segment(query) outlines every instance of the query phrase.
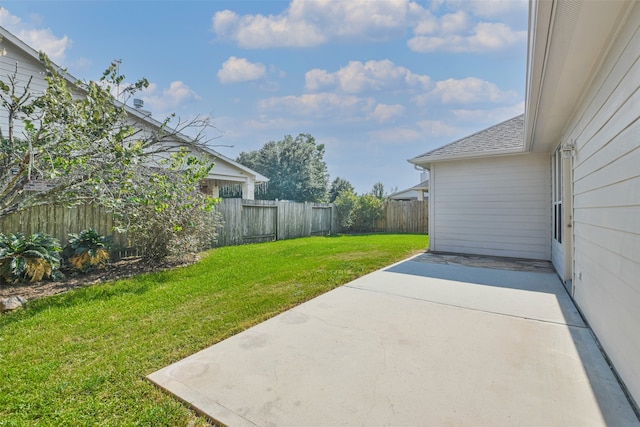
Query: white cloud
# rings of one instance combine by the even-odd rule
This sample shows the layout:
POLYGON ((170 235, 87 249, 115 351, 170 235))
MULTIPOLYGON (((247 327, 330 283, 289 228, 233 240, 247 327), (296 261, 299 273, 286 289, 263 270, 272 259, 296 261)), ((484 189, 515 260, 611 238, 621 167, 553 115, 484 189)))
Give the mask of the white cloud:
POLYGON ((497 103, 508 102, 516 100, 519 95, 513 91, 502 91, 493 83, 473 77, 458 80, 454 79, 449 79, 436 82, 434 89, 424 94, 415 97, 414 101, 418 105, 426 105, 432 100, 445 104, 460 104, 464 105, 478 103, 497 103))
POLYGON ((425 136, 437 137, 444 136, 451 136, 457 133, 459 130, 453 126, 450 125, 441 120, 424 120, 417 123, 418 127, 424 132, 425 136))
POLYGON ((313 118, 315 119, 338 118, 346 120, 359 119, 370 116, 375 108, 375 101, 371 98, 364 98, 351 95, 342 95, 331 93, 318 93, 316 94, 304 94, 300 96, 296 96, 274 97, 262 100, 258 104, 258 109, 262 112, 276 112, 289 114, 293 116, 313 118))
POLYGON ((403 67, 399 66, 388 60, 368 61, 364 63, 357 61, 351 61, 348 65, 332 74, 325 70, 315 69, 307 72, 305 76, 305 85, 307 90, 312 91, 330 88, 337 88, 346 93, 360 93, 366 91, 377 91, 386 89, 391 90, 412 88, 427 89, 431 82, 429 76, 415 74, 403 67))
POLYGON ((332 120, 336 122, 356 122, 375 121, 381 123, 387 122, 404 115, 405 109, 404 105, 394 104, 394 105, 378 103, 371 97, 360 97, 353 95, 330 93, 321 93, 305 94, 298 96, 273 97, 261 100, 258 104, 258 111, 266 117, 286 116, 298 119, 307 119, 315 121, 322 120, 332 120))
POLYGON ((8 29, 12 32, 24 25, 19 17, 10 14, 8 10, 4 8, 0 8, 0 25, 8 29))
POLYGON ((316 69, 308 71, 305 75, 305 89, 309 91, 316 91, 330 87, 333 87, 339 84, 339 79, 336 73, 330 73, 326 70, 316 69))
POLYGON ((464 11, 460 10, 459 11, 449 14, 443 16, 440 21, 440 28, 442 33, 447 34, 455 33, 464 31, 468 28, 469 24, 469 17, 464 11))
POLYGON ((475 33, 473 37, 469 38, 469 44, 472 49, 476 51, 487 50, 497 50, 502 49, 527 40, 527 31, 514 31, 504 23, 489 23, 481 22, 475 26, 475 33))
POLYGON ((443 32, 437 35, 417 35, 407 42, 408 47, 413 51, 425 53, 440 51, 444 51, 462 53, 478 53, 502 50, 525 42, 527 37, 527 30, 515 30, 503 23, 494 23, 480 22, 474 26, 472 31, 468 34, 448 33, 443 32))
POLYGON ((4 27, 27 44, 36 50, 45 52, 55 63, 61 64, 65 59, 66 50, 71 47, 72 42, 66 35, 60 38, 55 36, 50 29, 36 29, 32 28, 17 17, 12 15, 5 8, 0 8, 0 26, 4 27))
POLYGON ((166 113, 170 110, 174 110, 190 101, 198 101, 201 97, 181 81, 173 81, 168 88, 160 90, 156 83, 151 83, 148 88, 141 93, 141 98, 144 100, 146 109, 150 109, 156 112, 161 112, 166 113))
POLYGON ((292 0, 286 11, 278 15, 246 15, 240 16, 229 10, 218 12, 213 16, 213 28, 219 38, 235 40, 242 48, 297 47, 315 46, 337 39, 350 40, 386 40, 404 35, 407 28, 417 24, 421 17, 427 13, 421 6, 408 0, 394 0, 380 1, 360 0, 338 1, 316 0, 292 0))
POLYGON ((431 14, 430 13, 426 13, 420 22, 415 26, 413 30, 414 34, 418 35, 431 34, 439 30, 439 24, 438 19, 431 14))
POLYGON ((470 122, 485 123, 498 123, 523 113, 524 111, 524 102, 519 102, 508 106, 491 109, 455 109, 451 110, 454 115, 458 120, 466 123, 470 122))
POLYGON ((397 104, 393 105, 381 104, 376 105, 376 106, 371 114, 371 116, 380 122, 385 122, 390 120, 396 117, 399 117, 403 115, 405 111, 405 107, 401 105, 397 104))
POLYGON ((496 0, 435 2, 432 10, 444 8, 452 11, 439 17, 416 2, 408 0, 388 0, 382 1, 360 0, 339 1, 325 0, 292 0, 284 12, 277 15, 240 15, 230 10, 219 11, 212 18, 212 27, 219 39, 235 41, 240 47, 250 49, 280 47, 313 47, 333 41, 383 41, 402 38, 411 29, 414 36, 408 42, 409 49, 418 52, 446 51, 451 52, 482 52, 495 51, 511 47, 526 40, 526 30, 518 31, 503 22, 478 22, 477 17, 512 19, 526 14, 526 3, 496 0))
POLYGON ((401 143, 417 141, 424 139, 424 134, 413 128, 405 127, 398 127, 394 128, 389 128, 374 130, 368 133, 371 139, 378 143, 401 143))
POLYGON ((218 71, 217 75, 220 82, 224 84, 250 81, 257 80, 264 78, 266 74, 266 67, 260 63, 251 63, 245 58, 239 58, 232 56, 222 64, 222 68, 218 71))
POLYGON ((214 31, 215 31, 220 35, 227 35, 232 33, 236 30, 235 28, 239 23, 240 18, 235 12, 228 10, 223 10, 216 13, 213 18, 212 22, 214 31))
POLYGON ((528 4, 528 0, 485 0, 479 1, 457 0, 446 0, 445 5, 451 8, 460 8, 464 7, 469 9, 474 15, 489 18, 500 17, 522 12, 527 10, 528 4))
POLYGON ((229 38, 236 41, 241 48, 265 48, 278 46, 297 47, 316 46, 326 41, 324 35, 312 23, 290 19, 287 15, 274 16, 254 15, 247 15, 240 17, 233 12, 226 10, 213 15, 213 29, 220 38, 229 38))

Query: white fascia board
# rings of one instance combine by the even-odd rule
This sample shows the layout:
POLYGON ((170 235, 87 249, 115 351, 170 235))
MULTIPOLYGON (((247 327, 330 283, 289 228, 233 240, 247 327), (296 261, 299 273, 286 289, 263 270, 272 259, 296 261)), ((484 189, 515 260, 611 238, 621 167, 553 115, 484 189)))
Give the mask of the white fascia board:
POLYGON ((531 151, 532 147, 540 102, 547 61, 548 51, 555 6, 555 0, 531 0, 529 5, 527 69, 526 75, 525 136, 524 145, 526 151, 531 151))
POLYGON ((243 177, 231 175, 221 174, 211 173, 207 175, 207 179, 223 181, 228 181, 242 183, 247 182, 248 178, 247 176, 243 177))
POLYGON ((446 161, 461 160, 494 157, 517 154, 521 154, 525 152, 521 146, 517 148, 513 148, 500 150, 495 150, 484 152, 463 153, 452 155, 418 157, 408 160, 408 162, 428 169, 425 165, 432 163, 446 161))

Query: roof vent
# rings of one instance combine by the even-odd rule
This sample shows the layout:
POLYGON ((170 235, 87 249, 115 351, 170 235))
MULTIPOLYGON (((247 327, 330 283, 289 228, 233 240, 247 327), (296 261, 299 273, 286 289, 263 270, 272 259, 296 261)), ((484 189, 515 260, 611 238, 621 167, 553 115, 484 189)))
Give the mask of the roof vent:
POLYGON ((134 99, 133 102, 134 107, 137 108, 142 108, 144 105, 144 101, 141 99, 134 99))

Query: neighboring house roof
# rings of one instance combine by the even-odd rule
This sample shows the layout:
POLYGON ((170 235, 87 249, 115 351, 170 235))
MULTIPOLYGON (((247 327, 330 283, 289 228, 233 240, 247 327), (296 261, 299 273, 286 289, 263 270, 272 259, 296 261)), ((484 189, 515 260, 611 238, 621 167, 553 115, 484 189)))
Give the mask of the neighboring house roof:
POLYGON ((523 114, 498 124, 418 156, 409 160, 410 163, 419 164, 428 163, 434 161, 451 160, 461 158, 481 157, 516 153, 524 150, 524 114, 523 114))
MULTIPOLYGON (((263 175, 227 157, 207 146, 196 142, 194 139, 180 132, 175 132, 175 137, 187 145, 191 147, 206 153, 212 157, 214 161, 221 160, 233 168, 238 169, 241 175, 247 175, 252 177, 256 183, 265 183, 270 180, 263 175)), ((39 52, 14 35, 4 27, 0 26, 0 37, 14 45, 29 57, 31 57, 35 62, 40 63, 39 52)), ((126 105, 117 100, 113 100, 116 104, 123 105, 130 116, 134 117, 149 126, 159 129, 163 124, 151 116, 149 112, 126 105)), ((54 63, 54 65, 65 79, 74 86, 79 84, 82 89, 82 84, 80 80, 76 78, 54 63)), ((214 169, 209 177, 213 179, 234 180, 231 175, 217 176, 214 169)))
POLYGON ((387 196, 390 199, 397 200, 418 199, 418 192, 428 193, 429 189, 429 180, 425 180, 417 185, 407 189, 395 192, 387 196))
POLYGON ((424 191, 429 191, 429 180, 428 179, 424 181, 423 181, 415 186, 411 187, 411 190, 424 191))

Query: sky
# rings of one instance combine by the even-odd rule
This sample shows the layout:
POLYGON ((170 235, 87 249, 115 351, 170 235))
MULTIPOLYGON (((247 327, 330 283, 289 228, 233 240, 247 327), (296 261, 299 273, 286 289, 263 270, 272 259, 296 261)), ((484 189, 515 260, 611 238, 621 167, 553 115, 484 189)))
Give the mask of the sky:
POLYGON ((151 85, 137 96, 158 121, 173 113, 182 121, 208 116, 215 127, 205 131, 209 146, 233 160, 242 152, 260 149, 266 142, 282 140, 285 135, 311 134, 318 144, 323 144, 331 181, 338 176, 351 182, 359 193, 369 192, 376 182, 383 182, 387 193, 419 184, 421 174, 406 160, 515 116, 524 112, 528 2, 524 0, 443 0, 425 1, 391 0, 192 1, 56 0, 0 0, 0 24, 37 50, 42 50, 79 80, 95 80, 116 59, 127 83, 145 77, 151 85))

